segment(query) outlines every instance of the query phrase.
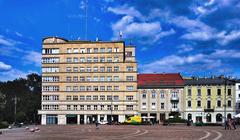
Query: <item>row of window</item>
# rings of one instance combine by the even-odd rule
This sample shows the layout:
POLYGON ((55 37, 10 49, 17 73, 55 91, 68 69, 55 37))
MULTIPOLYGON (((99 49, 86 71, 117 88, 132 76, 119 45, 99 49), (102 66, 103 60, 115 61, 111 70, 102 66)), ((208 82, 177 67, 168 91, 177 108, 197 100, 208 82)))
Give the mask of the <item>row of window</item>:
POLYGON ((59 100, 59 95, 43 95, 42 98, 42 100, 53 101, 59 100))
MULTIPOLYGON (((117 105, 67 105, 66 108, 68 110, 119 110, 119 106, 117 105)), ((59 105, 42 105, 42 109, 45 110, 59 110, 59 105)), ((126 110, 133 110, 133 105, 126 105, 126 110)))
MULTIPOLYGON (((106 91, 104 90, 109 91, 115 90, 113 91, 119 91, 119 89, 120 91, 119 86, 80 86, 78 89, 78 86, 66 86, 66 91, 106 91)), ((132 86, 126 86, 126 90, 129 91, 133 91, 134 89, 134 87, 132 86)))
MULTIPOLYGON (((179 95, 178 91, 173 91, 175 90, 171 91, 171 97, 178 98, 178 93, 179 95)), ((160 98, 164 99, 165 97, 165 92, 164 91, 160 91, 160 98)), ((152 92, 151 94, 151 98, 154 99, 156 99, 157 93, 156 92, 152 92)), ((147 97, 147 93, 142 93, 142 99, 146 99, 147 97)))
POLYGON ((59 49, 57 48, 45 48, 47 49, 42 49, 42 54, 59 54, 59 49))
MULTIPOLYGON (((66 67, 66 72, 114 72, 112 71, 117 72, 121 71, 120 70, 119 66, 115 66, 113 67, 109 66, 105 67, 104 66, 98 67, 99 66, 95 66, 93 67, 85 67, 87 68, 83 67, 66 67)), ((59 67, 43 67, 42 70, 42 72, 59 72, 59 67)), ((127 72, 132 72, 133 70, 133 66, 127 66, 126 69, 127 72)))
MULTIPOLYGON (((200 100, 197 101, 197 106, 198 108, 202 107, 202 101, 200 100)), ((209 109, 212 108, 210 99, 208 102, 207 100, 207 106, 205 106, 209 109)), ((217 101, 217 106, 215 107, 222 107, 222 101, 220 100, 217 101)), ((190 108, 192 107, 192 101, 187 101, 187 107, 190 108)), ((232 106, 232 102, 233 101, 229 100, 227 102, 227 107, 231 107, 232 106)))
POLYGON ((102 47, 100 48, 79 48, 81 49, 77 48, 67 48, 67 53, 107 53, 105 52, 109 53, 114 52, 119 52, 119 48, 117 47, 111 48, 113 47, 108 47, 106 48, 102 47))
MULTIPOLYGON (((78 96, 76 95, 72 95, 74 96, 67 95, 66 98, 66 100, 96 100, 94 101, 98 100, 105 101, 103 100, 112 101, 119 101, 119 96, 117 95, 111 96, 113 95, 106 95, 108 96, 103 95, 97 96, 99 95, 92 95, 94 96, 88 95, 86 96, 82 95, 78 96)), ((131 101, 135 98, 131 95, 127 95, 126 97, 126 101, 131 101)))
POLYGON ((116 57, 79 57, 81 58, 75 57, 71 58, 71 57, 66 58, 66 62, 68 63, 72 63, 72 62, 76 63, 81 62, 86 62, 90 63, 91 62, 118 62, 120 61, 118 56, 114 56, 116 57))
MULTIPOLYGON (((199 89, 197 89, 197 96, 202 96, 202 91, 199 87, 199 89)), ((221 96, 222 94, 222 90, 221 89, 217 89, 217 96, 221 96)), ((212 90, 211 89, 207 89, 207 96, 211 96, 212 92, 212 90)), ((232 95, 232 89, 227 89, 227 95, 230 96, 232 95)), ((188 96, 192 96, 192 89, 188 89, 188 96)))
MULTIPOLYGON (((147 106, 145 102, 143 102, 141 108, 142 110, 146 110, 147 106)), ((154 102, 152 102, 151 107, 152 110, 156 110, 156 103, 154 102)), ((178 103, 172 103, 172 108, 178 108, 178 103)), ((165 108, 165 104, 164 103, 160 103, 160 109, 164 109, 165 108)))

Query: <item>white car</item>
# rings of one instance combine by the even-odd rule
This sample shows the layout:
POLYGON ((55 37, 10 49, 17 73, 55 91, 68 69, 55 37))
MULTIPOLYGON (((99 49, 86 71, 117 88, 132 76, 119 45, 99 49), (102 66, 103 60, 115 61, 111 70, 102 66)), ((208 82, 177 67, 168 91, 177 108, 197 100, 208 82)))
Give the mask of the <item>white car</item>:
POLYGON ((102 125, 107 124, 108 124, 108 121, 103 121, 105 120, 101 121, 100 120, 99 124, 104 124, 102 125))

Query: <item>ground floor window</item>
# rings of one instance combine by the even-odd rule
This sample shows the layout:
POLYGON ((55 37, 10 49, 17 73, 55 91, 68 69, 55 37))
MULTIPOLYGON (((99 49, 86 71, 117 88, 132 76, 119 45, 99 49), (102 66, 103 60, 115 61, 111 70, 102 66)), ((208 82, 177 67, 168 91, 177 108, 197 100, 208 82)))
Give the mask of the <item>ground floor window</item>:
POLYGON ((46 115, 46 124, 57 124, 58 120, 58 119, 57 115, 46 115))
POLYGON ((218 122, 222 122, 222 113, 221 115, 220 113, 216 115, 216 121, 218 122))
POLYGON ((190 112, 188 115, 188 120, 192 120, 192 114, 190 112))
POLYGON ((206 116, 206 120, 207 122, 211 122, 211 114, 208 113, 206 116))

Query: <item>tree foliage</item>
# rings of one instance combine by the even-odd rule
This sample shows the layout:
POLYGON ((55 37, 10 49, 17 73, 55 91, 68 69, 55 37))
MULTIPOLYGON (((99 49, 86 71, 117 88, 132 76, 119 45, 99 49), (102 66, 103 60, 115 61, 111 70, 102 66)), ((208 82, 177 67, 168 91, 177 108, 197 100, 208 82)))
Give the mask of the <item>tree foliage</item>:
POLYGON ((23 121, 27 123, 39 122, 39 117, 37 114, 37 110, 41 108, 41 76, 37 75, 39 74, 32 74, 28 75, 26 79, 21 78, 10 81, 4 82, 0 82, 0 122, 2 121, 6 121, 10 123, 14 122, 16 118, 16 121, 23 121), (15 96, 17 100, 16 111, 16 116, 14 111, 15 110, 15 106, 14 104, 15 100, 15 96))

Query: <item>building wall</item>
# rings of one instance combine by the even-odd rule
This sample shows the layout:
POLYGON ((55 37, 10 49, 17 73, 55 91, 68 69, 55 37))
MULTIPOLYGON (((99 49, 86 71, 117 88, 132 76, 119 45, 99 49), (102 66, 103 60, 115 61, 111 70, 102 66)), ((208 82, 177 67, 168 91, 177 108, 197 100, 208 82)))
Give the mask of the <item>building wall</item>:
MULTIPOLYGON (((211 122, 208 123, 216 123, 216 115, 221 113, 222 117, 224 117, 224 106, 225 102, 224 98, 225 92, 225 86, 223 85, 207 85, 209 86, 203 85, 195 85, 191 86, 185 86, 184 91, 185 110, 184 117, 186 119, 188 119, 188 115, 191 114, 193 122, 196 122, 197 120, 196 116, 202 117, 202 121, 206 124, 207 120, 206 116, 210 114, 211 116, 211 122), (211 94, 209 97, 207 94, 207 90, 209 89, 211 90, 211 94), (211 101, 211 107, 209 108, 208 107, 206 102, 211 101), (200 107, 196 106, 198 101, 201 101, 201 105, 200 107), (201 95, 198 95, 198 89, 202 90, 201 91, 201 95), (218 95, 218 89, 222 90, 220 95, 218 95), (188 105, 188 101, 191 101, 191 106, 189 107, 188 105), (218 105, 217 101, 218 103, 219 100, 222 104, 218 105), (191 94, 190 95, 189 90, 191 90, 191 94), (208 110, 211 109, 213 110, 208 110)), ((226 87, 226 91, 227 93, 229 88, 231 91, 231 95, 226 94, 226 105, 227 103, 226 110, 226 115, 229 114, 233 117, 235 110, 235 87, 233 84, 232 86, 228 86, 226 87), (231 101, 231 106, 228 106, 228 101, 231 101)), ((224 119, 223 118, 222 121, 221 121, 222 123, 224 119)))
POLYGON ((42 84, 43 89, 42 94, 42 109, 38 111, 42 116, 42 124, 46 124, 46 115, 51 114, 57 114, 58 124, 66 124, 66 114, 76 114, 78 118, 76 122, 79 122, 79 115, 96 115, 100 118, 100 115, 118 115, 118 121, 124 122, 125 118, 125 115, 133 115, 137 114, 138 105, 137 102, 137 64, 135 60, 135 51, 134 47, 126 47, 123 42, 100 42, 68 41, 57 38, 49 38, 44 40, 43 45, 43 50, 42 75, 43 79, 42 84), (50 49, 59 49, 56 53, 46 54, 50 49), (45 70, 49 70, 49 68, 60 68, 51 72, 45 72, 45 70), (52 76, 59 78, 59 80, 51 81, 52 76), (50 91, 51 85, 56 87, 55 91, 50 91), (112 98, 118 96, 118 99, 107 98, 107 96, 112 96, 112 98), (105 58, 105 62, 99 61, 103 57, 105 58), (92 58, 91 62, 86 62, 88 58, 92 58), (104 72, 101 71, 100 66, 105 68, 104 72), (100 52, 102 48, 106 48, 104 52, 100 52), (94 62, 94 58, 98 58, 98 62, 94 62), (91 86, 92 90, 87 90, 86 88, 91 86), (57 58, 54 61, 48 60, 52 58, 57 58), (105 96, 105 99, 100 99, 100 96, 105 96), (85 62, 79 62, 84 58, 85 58, 85 62), (98 52, 93 51, 98 47, 98 52), (81 100, 83 95, 86 100, 81 100), (87 96, 91 96, 91 99, 87 99, 87 96), (132 99, 126 99, 129 95, 132 99), (93 99, 93 96, 98 97, 97 99, 93 99), (87 49, 91 49, 91 52, 88 52, 87 49), (115 70, 118 66, 120 70, 115 70), (92 71, 87 71, 90 67, 92 71), (84 85, 85 90, 81 89, 84 85), (105 90, 101 89, 104 85, 105 90), (71 53, 67 52, 71 49, 71 53), (98 66, 98 70, 94 69, 98 66), (100 79, 104 77, 104 81, 100 79), (91 81, 87 80, 91 77, 91 81), (104 104, 104 108, 100 107, 104 104), (108 69, 110 66, 112 70, 108 69), (77 50, 79 52, 73 52, 77 50), (126 54, 130 52, 130 55, 126 54), (78 59, 78 62, 74 60, 78 59), (83 67, 85 70, 83 73, 83 67), (132 76, 130 78, 126 76, 132 76), (89 104, 91 108, 88 108, 89 104))
POLYGON ((183 117, 184 104, 183 101, 183 88, 160 88, 162 89, 157 88, 155 89, 140 89, 138 90, 139 96, 139 113, 144 114, 148 114, 148 118, 150 115, 155 113, 157 116, 156 120, 164 120, 162 119, 164 118, 160 118, 160 113, 163 114, 165 114, 165 118, 164 119, 168 119, 171 112, 179 112, 181 117, 183 117), (172 92, 176 92, 177 93, 177 97, 175 101, 172 101, 172 92), (175 102, 177 104, 177 108, 173 108, 173 102, 175 102), (153 109, 152 103, 156 103, 156 107, 154 108, 153 109), (161 103, 164 103, 164 108, 161 108, 161 103), (146 94, 146 98, 143 97, 143 94, 146 94), (153 94, 156 94, 156 97, 154 98, 153 94), (145 102, 146 106, 145 108, 144 104, 145 102), (163 97, 160 95, 163 94, 163 97))
POLYGON ((240 112, 240 83, 238 82, 237 81, 235 88, 236 86, 236 114, 239 114, 240 112))

